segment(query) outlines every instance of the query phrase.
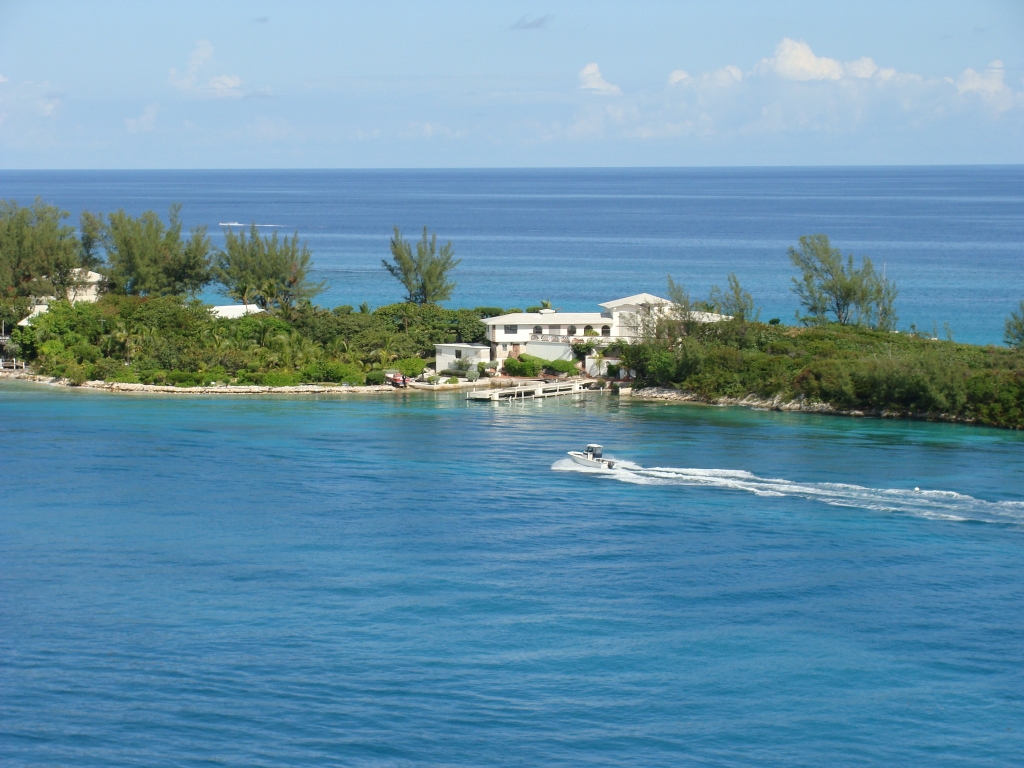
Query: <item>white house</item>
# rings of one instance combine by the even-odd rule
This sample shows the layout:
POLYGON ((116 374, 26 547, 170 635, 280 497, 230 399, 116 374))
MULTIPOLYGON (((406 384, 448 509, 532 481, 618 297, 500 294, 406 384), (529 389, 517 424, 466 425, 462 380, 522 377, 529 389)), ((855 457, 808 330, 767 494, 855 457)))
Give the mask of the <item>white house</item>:
MULTIPOLYGON (((662 314, 672 305, 669 300, 647 293, 642 293, 601 304, 603 312, 561 312, 551 309, 543 309, 533 313, 516 313, 482 319, 487 328, 486 337, 490 345, 491 359, 500 360, 525 353, 551 360, 572 358, 571 344, 584 341, 607 342, 618 340, 630 340, 636 337, 641 314, 662 314)), ((717 322, 728 318, 717 313, 694 312, 695 320, 706 323, 717 322)))
MULTIPOLYGON (((99 299, 101 289, 105 278, 101 274, 83 269, 75 270, 75 279, 78 283, 68 288, 67 293, 67 299, 72 304, 80 302, 90 303, 95 302, 99 299)), ((54 301, 54 296, 36 297, 31 313, 17 324, 23 327, 28 325, 32 318, 47 311, 49 302, 54 301)))
POLYGON ((211 307, 211 312, 214 317, 221 319, 237 319, 252 314, 257 314, 265 311, 255 305, 243 304, 241 305, 219 305, 211 307))
POLYGON ((468 364, 467 370, 476 370, 480 361, 485 363, 491 360, 490 346, 482 344, 454 343, 435 344, 436 363, 435 367, 438 372, 445 370, 455 370, 460 363, 464 365, 468 364))

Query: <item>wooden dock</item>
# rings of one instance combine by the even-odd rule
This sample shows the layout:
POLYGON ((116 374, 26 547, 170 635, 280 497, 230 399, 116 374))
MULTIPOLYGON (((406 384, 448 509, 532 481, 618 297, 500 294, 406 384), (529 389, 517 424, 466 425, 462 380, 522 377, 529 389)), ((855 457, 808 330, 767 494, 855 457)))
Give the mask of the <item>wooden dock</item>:
POLYGON ((467 395, 466 400, 497 402, 554 397, 580 393, 587 390, 581 381, 568 381, 555 383, 533 382, 507 388, 471 391, 467 395))

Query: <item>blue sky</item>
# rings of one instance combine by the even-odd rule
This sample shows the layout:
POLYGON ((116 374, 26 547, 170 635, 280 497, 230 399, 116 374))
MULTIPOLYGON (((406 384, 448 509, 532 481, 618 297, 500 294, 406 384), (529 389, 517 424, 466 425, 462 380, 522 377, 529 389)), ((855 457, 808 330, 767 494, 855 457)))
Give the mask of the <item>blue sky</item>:
POLYGON ((1024 163, 1024 2, 654 2, 372 2, 59 3, 0 1, 0 168, 454 167, 1024 163))

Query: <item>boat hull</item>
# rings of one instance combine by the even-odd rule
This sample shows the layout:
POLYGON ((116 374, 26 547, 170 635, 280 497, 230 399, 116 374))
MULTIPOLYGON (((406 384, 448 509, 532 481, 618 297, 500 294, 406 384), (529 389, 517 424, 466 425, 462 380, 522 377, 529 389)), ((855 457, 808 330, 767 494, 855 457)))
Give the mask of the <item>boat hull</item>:
POLYGON ((609 470, 614 469, 615 461, 607 459, 593 459, 582 452, 576 451, 571 451, 567 454, 577 464, 593 469, 600 469, 609 470))

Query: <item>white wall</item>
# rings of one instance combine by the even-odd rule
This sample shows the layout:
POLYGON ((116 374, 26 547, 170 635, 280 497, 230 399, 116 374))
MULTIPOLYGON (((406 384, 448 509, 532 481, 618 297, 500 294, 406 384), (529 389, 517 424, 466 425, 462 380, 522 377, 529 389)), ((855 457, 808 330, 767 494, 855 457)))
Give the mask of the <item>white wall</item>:
POLYGON ((436 370, 441 371, 447 369, 453 369, 456 363, 462 361, 469 361, 471 369, 476 369, 478 362, 488 362, 490 358, 490 347, 483 346, 479 347, 466 345, 435 345, 436 370), (455 357, 456 349, 462 352, 461 358, 455 357))
POLYGON ((529 341, 523 345, 522 352, 549 361, 560 360, 572 360, 574 356, 570 344, 558 342, 529 341))

